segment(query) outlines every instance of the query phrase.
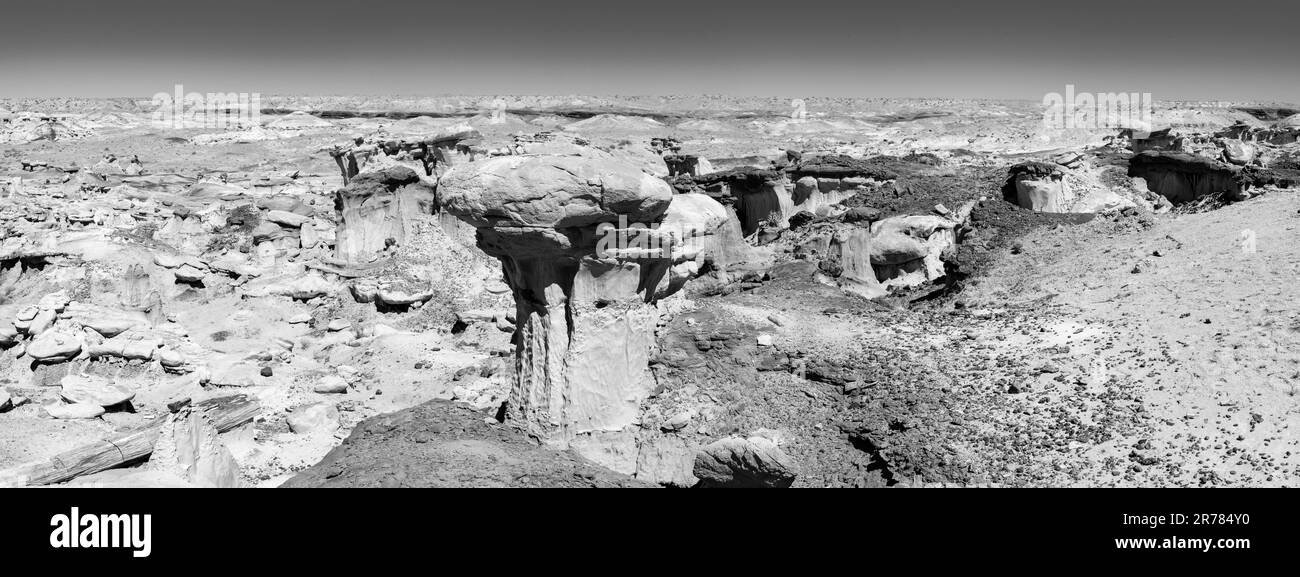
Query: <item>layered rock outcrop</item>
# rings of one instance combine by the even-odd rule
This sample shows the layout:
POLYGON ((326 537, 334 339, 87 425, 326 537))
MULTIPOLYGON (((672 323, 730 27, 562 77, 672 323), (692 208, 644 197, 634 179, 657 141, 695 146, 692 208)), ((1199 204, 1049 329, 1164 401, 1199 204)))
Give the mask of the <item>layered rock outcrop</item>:
POLYGON ((420 214, 433 214, 437 205, 437 195, 433 183, 423 180, 412 168, 396 165, 378 171, 361 173, 335 195, 339 223, 336 236, 336 258, 346 262, 365 262, 390 245, 403 243, 410 231, 412 218, 420 214))
POLYGON ((1245 197, 1250 186, 1241 179, 1242 168, 1230 164, 1187 153, 1145 151, 1130 158, 1129 175, 1143 178, 1152 192, 1162 195, 1175 204, 1191 201, 1203 196, 1222 193, 1231 201, 1245 197))

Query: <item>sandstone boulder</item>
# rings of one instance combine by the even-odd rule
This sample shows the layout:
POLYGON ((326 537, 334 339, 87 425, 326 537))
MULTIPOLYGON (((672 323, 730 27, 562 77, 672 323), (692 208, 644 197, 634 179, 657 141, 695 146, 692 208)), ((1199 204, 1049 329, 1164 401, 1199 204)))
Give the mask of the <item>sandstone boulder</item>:
POLYGON ((292 432, 300 434, 315 432, 331 432, 339 427, 339 414, 333 403, 314 403, 297 407, 287 417, 288 424, 292 432))
POLYGON ((88 375, 67 375, 61 381, 61 396, 70 403, 84 403, 108 407, 129 401, 135 397, 135 391, 128 386, 115 382, 103 377, 88 375))
POLYGON ((138 311, 130 311, 80 303, 74 303, 69 305, 66 311, 66 316, 85 327, 90 328, 106 338, 114 337, 133 328, 148 326, 150 321, 145 313, 138 311))
POLYGON ((299 228, 312 220, 311 217, 295 213, 282 210, 270 210, 265 213, 264 218, 269 221, 284 226, 295 228, 299 228))
POLYGON ((1229 162, 1236 165, 1247 165, 1252 163, 1258 157, 1258 149, 1255 145, 1235 139, 1223 139, 1222 143, 1224 158, 1229 162))
POLYGON ((26 354, 34 360, 47 363, 54 363, 69 360, 81 352, 83 343, 80 337, 58 332, 50 331, 35 338, 29 343, 26 349, 26 354))
POLYGON ((288 297, 299 300, 307 300, 335 293, 341 288, 337 282, 326 280, 321 274, 305 274, 305 275, 265 278, 246 284, 242 290, 246 295, 259 297, 275 295, 288 297))
POLYGON ((173 270, 173 272, 177 281, 192 283, 201 282, 205 275, 205 271, 187 264, 185 264, 173 270))
POLYGON ((778 448, 775 442, 765 437, 754 436, 747 438, 728 438, 711 443, 697 452, 693 472, 704 486, 718 487, 785 488, 791 485, 799 473, 798 464, 778 448))
POLYGON ((314 392, 322 394, 339 394, 346 393, 348 389, 348 382, 342 378, 336 375, 326 375, 320 379, 317 384, 312 388, 314 392))
POLYGON ((47 414, 56 419, 87 419, 99 417, 105 413, 104 407, 100 405, 91 403, 78 403, 66 404, 58 401, 54 401, 45 404, 42 406, 47 414))

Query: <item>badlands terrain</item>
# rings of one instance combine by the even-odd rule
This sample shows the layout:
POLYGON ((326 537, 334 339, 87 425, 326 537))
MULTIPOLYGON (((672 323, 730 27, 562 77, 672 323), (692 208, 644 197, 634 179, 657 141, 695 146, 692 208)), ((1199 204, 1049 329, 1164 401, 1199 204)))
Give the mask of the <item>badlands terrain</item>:
POLYGON ((216 127, 197 118, 158 124, 150 99, 31 99, 0 102, 0 485, 342 487, 500 486, 504 487, 1289 486, 1300 484, 1300 305, 1295 282, 1300 271, 1300 110, 1273 103, 1156 102, 1151 130, 1049 127, 1038 102, 971 101, 568 96, 564 97, 263 97, 261 115, 216 127))

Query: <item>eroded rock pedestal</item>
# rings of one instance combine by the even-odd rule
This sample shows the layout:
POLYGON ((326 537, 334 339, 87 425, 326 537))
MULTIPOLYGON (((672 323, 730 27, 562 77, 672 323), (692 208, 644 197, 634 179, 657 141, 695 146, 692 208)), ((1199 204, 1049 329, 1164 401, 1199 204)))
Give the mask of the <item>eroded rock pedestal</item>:
POLYGON ((659 301, 680 288, 712 250, 710 237, 725 224, 727 211, 704 195, 674 195, 666 182, 618 160, 574 156, 540 155, 501 157, 455 167, 438 182, 443 208, 476 227, 479 248, 499 259, 516 302, 517 375, 506 412, 532 435, 558 446, 574 448, 586 456, 619 472, 635 471, 637 450, 630 427, 638 422, 639 405, 655 387, 647 366, 654 346, 659 301))
POLYGON ((338 191, 335 202, 340 224, 337 232, 336 247, 337 257, 346 262, 357 262, 370 257, 390 243, 400 244, 404 241, 410 228, 409 221, 416 214, 431 214, 436 201, 434 188, 421 180, 416 172, 408 167, 396 165, 384 170, 364 173, 354 178, 348 186, 338 191))
POLYGON ((1031 161, 1015 165, 1010 170, 1010 178, 1014 191, 1014 200, 1017 205, 1033 211, 1059 213, 1070 212, 1070 205, 1074 200, 1069 187, 1058 167, 1050 163, 1031 161))

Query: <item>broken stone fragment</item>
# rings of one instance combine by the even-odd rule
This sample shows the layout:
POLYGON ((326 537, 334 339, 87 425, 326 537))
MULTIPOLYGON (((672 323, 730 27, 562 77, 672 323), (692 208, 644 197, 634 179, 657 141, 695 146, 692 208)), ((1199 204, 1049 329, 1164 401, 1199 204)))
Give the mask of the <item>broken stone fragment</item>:
POLYGON ((356 281, 349 286, 349 289, 356 301, 360 303, 374 303, 379 289, 377 280, 367 278, 363 278, 356 281))
POLYGON ((685 488, 695 486, 699 480, 693 475, 694 452, 688 445, 686 440, 676 435, 660 435, 641 443, 638 447, 636 474, 637 479, 659 484, 685 488))
POLYGON ((26 348, 26 354, 36 361, 48 363, 62 362, 71 359, 81 352, 83 342, 80 337, 59 332, 49 331, 33 339, 26 348))
POLYGON ((778 448, 775 442, 763 436, 752 436, 746 439, 736 437, 719 440, 699 450, 696 455, 693 473, 705 487, 740 487, 785 488, 791 485, 799 473, 799 468, 796 462, 778 448))
POLYGON ((301 406, 292 410, 287 417, 287 422, 291 431, 298 434, 302 434, 319 431, 331 432, 339 427, 339 413, 332 403, 319 402, 301 406))
POLYGON ((132 340, 123 343, 121 357, 130 360, 138 360, 147 361, 152 359, 155 351, 160 347, 160 342, 155 340, 132 340))
POLYGON ((25 329, 41 310, 36 306, 26 306, 17 313, 15 317, 15 321, 25 323, 22 328, 25 329))
POLYGON ((1258 154, 1258 148, 1251 144, 1235 139, 1223 139, 1222 142, 1224 158, 1229 162, 1236 165, 1247 165, 1252 163, 1256 158, 1258 154))
POLYGON ((433 292, 429 290, 406 291, 393 288, 387 288, 381 286, 375 295, 379 301, 392 306, 405 306, 429 301, 433 296, 433 292))
POLYGON ((227 387, 239 387, 254 386, 261 383, 260 367, 247 362, 236 362, 228 364, 220 364, 209 369, 207 382, 214 386, 227 387))
POLYGON ((28 334, 34 336, 39 335, 50 329, 53 325, 56 318, 56 312, 50 309, 42 308, 37 314, 29 323, 27 329, 28 334))
POLYGON ((461 311, 457 313, 457 320, 460 324, 471 325, 482 322, 493 322, 498 318, 504 317, 508 314, 504 311, 497 311, 482 309, 461 311))
POLYGON ((351 327, 351 322, 346 319, 332 319, 327 326, 327 330, 334 332, 342 331, 351 327))
POLYGON ((205 275, 204 271, 192 266, 187 263, 173 270, 176 280, 180 281, 193 283, 202 281, 205 275))
POLYGON ((106 338, 111 338, 136 327, 148 325, 149 321, 147 316, 143 312, 135 311, 129 311, 79 303, 71 303, 66 310, 66 316, 82 326, 90 328, 106 338))
POLYGON ((223 256, 209 264, 210 268, 214 271, 232 276, 241 277, 255 277, 260 275, 265 271, 257 266, 249 262, 247 258, 237 252, 223 256))
POLYGON ((84 403, 108 407, 129 401, 135 397, 135 391, 124 385, 113 382, 106 378, 92 375, 69 375, 61 378, 61 397, 71 403, 84 403))
POLYGON ((185 365, 186 361, 183 354, 173 349, 166 348, 158 351, 158 358, 161 366, 172 369, 179 368, 185 365))
POLYGON ((299 228, 310 222, 312 217, 281 210, 271 210, 265 213, 264 218, 268 221, 292 228, 299 228))
POLYGON ((307 274, 294 277, 282 277, 258 279, 243 286, 241 290, 244 294, 255 297, 276 295, 289 297, 298 300, 306 300, 332 294, 341 288, 338 283, 327 280, 321 274, 307 274))
POLYGON ((91 403, 78 403, 66 404, 59 401, 52 401, 42 406, 46 413, 56 419, 87 419, 99 417, 105 413, 104 407, 100 405, 91 403))
POLYGON ((279 225, 273 222, 263 221, 252 231, 252 238, 255 243, 260 243, 278 240, 290 235, 279 225))
POLYGON ((305 204, 293 193, 302 194, 310 193, 310 189, 295 185, 284 187, 274 196, 258 199, 255 204, 258 208, 270 211, 278 211, 296 213, 302 215, 310 215, 312 211, 310 207, 305 204))
POLYGON ((192 256, 175 253, 160 252, 154 254, 154 263, 165 268, 172 269, 187 265, 196 268, 204 269, 206 266, 201 259, 192 256))
POLYGON ((144 467, 146 470, 172 473, 195 486, 203 487, 228 488, 240 486, 240 468, 230 451, 222 441, 215 427, 199 412, 183 408, 176 413, 168 416, 148 461, 144 467))
POLYGON ((324 394, 337 394, 346 393, 348 389, 348 382, 342 378, 336 375, 325 375, 313 388, 313 392, 324 394))

